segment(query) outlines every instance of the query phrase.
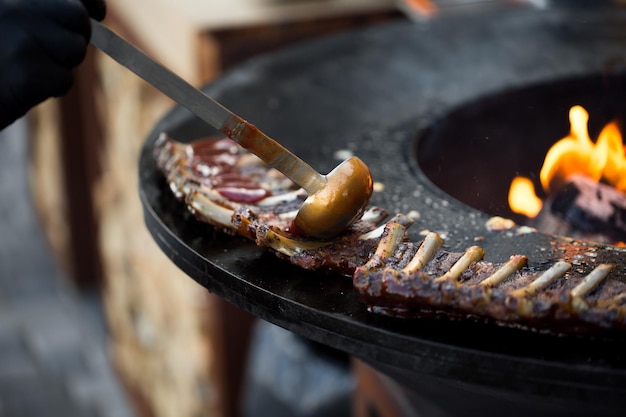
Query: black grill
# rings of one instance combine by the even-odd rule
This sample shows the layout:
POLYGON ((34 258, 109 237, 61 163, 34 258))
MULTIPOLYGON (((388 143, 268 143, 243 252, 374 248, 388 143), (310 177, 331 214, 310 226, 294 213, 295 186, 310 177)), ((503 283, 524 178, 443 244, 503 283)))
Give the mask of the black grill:
MULTIPOLYGON (((489 109, 494 97, 504 98, 508 109, 515 110, 518 99, 521 113, 536 105, 540 116, 565 109, 560 120, 566 126, 570 95, 554 106, 541 107, 546 101, 532 86, 553 85, 552 92, 564 86, 568 94, 584 85, 592 100, 616 104, 615 112, 623 112, 622 71, 626 62, 626 13, 618 9, 571 10, 567 9, 517 10, 447 16, 422 24, 402 21, 323 39, 253 60, 228 73, 206 89, 208 93, 304 158, 322 173, 337 165, 332 153, 346 148, 363 158, 385 190, 375 194, 372 203, 394 212, 418 211, 421 216, 411 232, 416 242, 425 228, 442 234, 448 251, 461 251, 480 238, 488 260, 502 262, 514 253, 526 254, 532 264, 541 265, 554 261, 556 246, 560 257, 575 256, 586 242, 565 240, 549 235, 487 234, 484 223, 494 214, 504 213, 499 198, 483 198, 486 193, 502 194, 504 172, 515 171, 508 159, 522 157, 520 170, 533 170, 541 150, 501 139, 494 147, 481 142, 481 127, 504 122, 498 129, 515 129, 520 125, 499 104, 489 109), (449 133, 465 132, 460 123, 467 123, 470 135, 451 143, 449 133), (605 86, 611 99, 605 100, 597 94, 597 85, 605 86)), ((451 321, 435 317, 407 320, 369 313, 345 277, 302 271, 239 237, 227 237, 194 220, 168 191, 152 160, 151 147, 159 132, 165 131, 181 141, 215 133, 182 108, 176 108, 159 122, 147 138, 140 162, 140 187, 147 225, 161 248, 180 268, 206 288, 256 316, 360 358, 394 379, 409 400, 415 395, 427 396, 454 416, 472 408, 488 415, 621 415, 626 404, 626 338, 620 335, 564 337, 468 320, 451 321)), ((618 264, 610 279, 626 280, 625 252, 607 245, 600 252, 601 261, 618 264)), ((547 136, 562 128, 547 126, 547 136)))

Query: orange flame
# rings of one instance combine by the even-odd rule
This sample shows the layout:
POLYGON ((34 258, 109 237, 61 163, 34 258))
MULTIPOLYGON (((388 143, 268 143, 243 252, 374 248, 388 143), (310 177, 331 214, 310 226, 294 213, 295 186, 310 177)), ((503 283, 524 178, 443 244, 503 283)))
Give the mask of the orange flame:
MULTIPOLYGON (((569 135, 556 142, 547 152, 540 174, 540 182, 546 193, 557 190, 564 185, 570 175, 576 173, 583 174, 596 181, 604 181, 622 192, 626 192, 626 152, 617 122, 611 122, 603 128, 595 145, 590 139, 587 128, 589 116, 586 110, 580 106, 573 106, 569 111, 570 129, 569 135)), ((509 204, 513 212, 523 214, 529 217, 535 217, 541 209, 541 200, 537 197, 531 181, 522 177, 517 177, 513 180, 509 193, 509 204)))
POLYGON ((534 185, 530 179, 523 177, 515 177, 512 182, 509 193, 508 200, 509 205, 513 210, 514 212, 525 215, 527 217, 532 218, 537 216, 541 209, 543 204, 541 199, 536 196, 534 185))

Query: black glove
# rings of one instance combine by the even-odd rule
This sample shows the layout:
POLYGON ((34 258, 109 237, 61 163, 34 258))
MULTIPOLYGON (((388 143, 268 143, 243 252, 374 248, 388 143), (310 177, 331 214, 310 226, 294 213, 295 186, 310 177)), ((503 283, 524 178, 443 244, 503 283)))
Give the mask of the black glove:
POLYGON ((90 17, 94 18, 94 19, 99 21, 103 20, 106 14, 106 5, 104 0, 81 0, 82 3, 87 10, 90 17))
POLYGON ((25 114, 29 109, 50 97, 58 97, 66 94, 73 82, 72 69, 82 62, 85 56, 90 35, 89 16, 101 20, 106 12, 104 0, 0 0, 0 130, 25 114))

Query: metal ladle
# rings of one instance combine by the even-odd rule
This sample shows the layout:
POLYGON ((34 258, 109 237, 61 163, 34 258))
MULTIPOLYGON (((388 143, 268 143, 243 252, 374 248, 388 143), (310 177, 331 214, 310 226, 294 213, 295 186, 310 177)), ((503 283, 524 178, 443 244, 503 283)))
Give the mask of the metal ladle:
POLYGON ((369 169, 358 157, 350 157, 326 175, 322 175, 301 159, 252 125, 203 93, 120 37, 104 25, 92 19, 91 24, 92 30, 91 43, 96 47, 177 102, 260 158, 269 165, 283 173, 307 192, 308 196, 299 210, 294 221, 294 232, 316 238, 328 238, 339 234, 360 217, 369 202, 372 192, 373 182, 369 169))

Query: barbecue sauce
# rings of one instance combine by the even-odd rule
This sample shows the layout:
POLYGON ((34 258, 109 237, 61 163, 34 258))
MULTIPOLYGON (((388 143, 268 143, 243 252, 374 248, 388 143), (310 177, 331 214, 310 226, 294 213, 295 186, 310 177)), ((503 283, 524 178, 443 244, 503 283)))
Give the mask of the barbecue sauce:
POLYGON ((194 169, 203 175, 205 179, 216 191, 229 200, 244 204, 253 204, 271 195, 270 191, 263 189, 259 183, 253 176, 242 175, 236 164, 239 159, 237 155, 239 151, 238 145, 230 139, 222 138, 208 138, 195 141, 188 148, 192 158, 194 169))

